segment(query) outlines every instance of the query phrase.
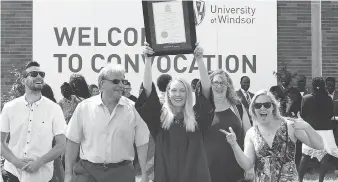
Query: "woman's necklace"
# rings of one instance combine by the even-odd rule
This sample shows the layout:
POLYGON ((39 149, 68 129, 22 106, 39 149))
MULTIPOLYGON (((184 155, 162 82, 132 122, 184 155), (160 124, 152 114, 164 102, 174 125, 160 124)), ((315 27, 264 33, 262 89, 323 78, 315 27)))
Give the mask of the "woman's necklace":
POLYGON ((262 126, 260 130, 262 134, 269 137, 273 135, 276 131, 277 130, 279 129, 277 128, 278 129, 274 128, 270 129, 266 128, 262 131, 262 127, 263 128, 262 126))

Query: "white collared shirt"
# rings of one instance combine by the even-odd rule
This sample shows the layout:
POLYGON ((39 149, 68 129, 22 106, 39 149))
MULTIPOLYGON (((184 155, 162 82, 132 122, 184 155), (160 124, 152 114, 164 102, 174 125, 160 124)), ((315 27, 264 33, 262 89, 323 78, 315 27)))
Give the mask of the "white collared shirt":
POLYGON ((333 100, 334 95, 334 91, 332 94, 328 93, 328 94, 332 99, 333 100))
MULTIPOLYGON (((10 140, 8 146, 14 155, 19 159, 26 158, 36 159, 48 153, 52 148, 53 137, 64 132, 66 125, 62 111, 59 105, 42 96, 40 100, 35 102, 31 106, 25 99, 26 94, 5 104, 1 115, 0 132, 10 133, 10 140)), ((4 169, 16 176, 22 182, 27 182, 38 181, 36 182, 48 181, 53 177, 53 161, 45 164, 35 173, 29 173, 16 168, 15 166, 6 160, 4 165, 4 169)))
POLYGON ((109 112, 108 108, 102 103, 101 95, 97 95, 83 101, 78 105, 68 125, 66 136, 68 139, 76 143, 80 143, 80 158, 95 163, 117 163, 126 160, 133 160, 135 155, 133 146, 134 142, 138 147, 148 143, 149 137, 149 131, 147 126, 136 110, 132 101, 122 96, 111 114, 109 112))

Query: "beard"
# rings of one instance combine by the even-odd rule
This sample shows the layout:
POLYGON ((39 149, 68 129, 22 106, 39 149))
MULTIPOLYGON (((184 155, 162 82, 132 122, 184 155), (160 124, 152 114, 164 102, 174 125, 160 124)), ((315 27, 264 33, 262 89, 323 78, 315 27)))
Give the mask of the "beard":
POLYGON ((40 93, 43 88, 44 84, 45 83, 37 85, 36 85, 33 83, 29 84, 28 83, 28 87, 31 91, 38 92, 39 91, 40 93))

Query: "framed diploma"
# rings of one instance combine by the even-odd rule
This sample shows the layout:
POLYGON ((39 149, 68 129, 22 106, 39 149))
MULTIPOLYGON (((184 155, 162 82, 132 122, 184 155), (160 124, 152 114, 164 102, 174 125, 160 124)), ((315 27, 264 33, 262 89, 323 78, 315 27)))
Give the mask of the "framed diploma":
POLYGON ((153 56, 169 55, 184 54, 189 54, 194 52, 196 41, 196 33, 194 12, 193 5, 193 1, 175 1, 171 0, 163 1, 151 1, 143 0, 142 2, 145 30, 146 40, 150 45, 154 52, 153 56))

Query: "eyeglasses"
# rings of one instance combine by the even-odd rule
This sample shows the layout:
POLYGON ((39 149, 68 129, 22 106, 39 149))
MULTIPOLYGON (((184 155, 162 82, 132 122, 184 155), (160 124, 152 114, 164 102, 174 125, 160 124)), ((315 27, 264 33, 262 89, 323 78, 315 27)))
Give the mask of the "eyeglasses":
POLYGON ((226 85, 226 82, 220 82, 217 81, 210 83, 214 86, 219 86, 217 85, 224 86, 226 85))
POLYGON ((259 109, 263 106, 265 107, 263 108, 269 109, 272 105, 272 103, 270 102, 267 102, 263 103, 255 103, 254 106, 255 109, 259 109))
POLYGON ((120 84, 118 83, 122 82, 122 84, 127 84, 128 80, 123 80, 115 79, 111 80, 107 79, 103 79, 111 82, 114 84, 120 84))
POLYGON ((45 72, 39 71, 33 71, 28 73, 27 72, 26 77, 30 76, 33 77, 37 77, 39 74, 43 79, 45 76, 45 72))

